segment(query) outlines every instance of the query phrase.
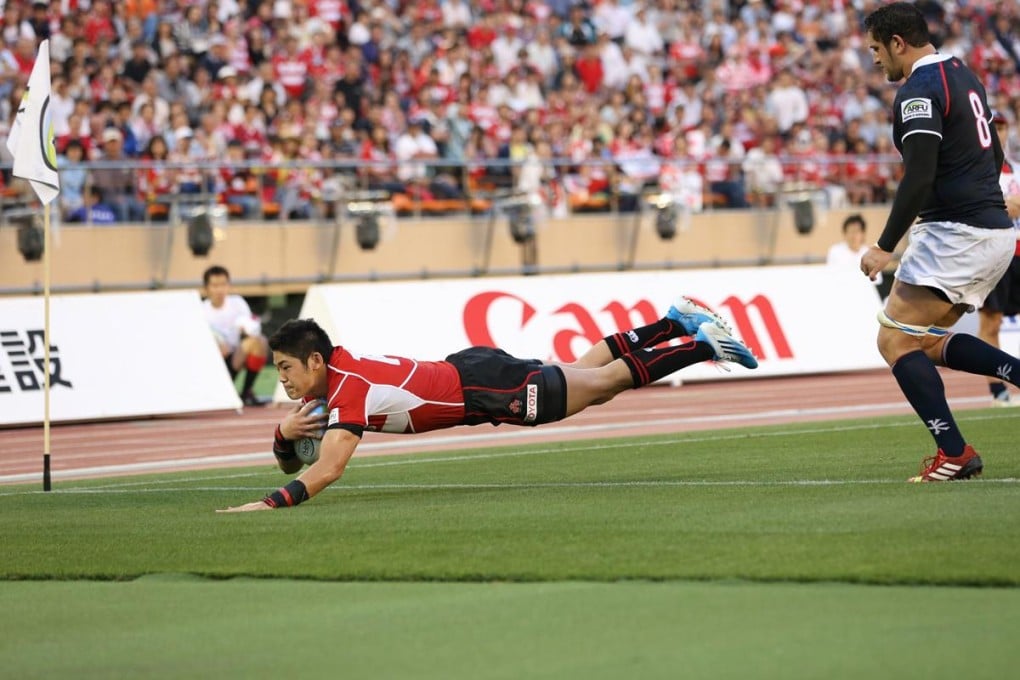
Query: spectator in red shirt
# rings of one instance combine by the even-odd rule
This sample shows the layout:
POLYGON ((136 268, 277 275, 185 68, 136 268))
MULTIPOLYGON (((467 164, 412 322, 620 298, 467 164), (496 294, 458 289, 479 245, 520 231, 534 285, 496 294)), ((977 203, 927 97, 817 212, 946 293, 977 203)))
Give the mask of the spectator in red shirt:
POLYGON ((83 36, 88 43, 94 45, 101 39, 112 41, 117 39, 117 32, 111 17, 111 8, 107 0, 95 0, 88 13, 83 32, 83 36))
POLYGON ((272 58, 276 77, 287 93, 288 97, 300 98, 305 91, 307 75, 309 70, 309 64, 299 51, 297 36, 289 35, 284 38, 284 44, 282 50, 272 58))
POLYGON ((591 95, 598 93, 601 89, 604 77, 604 72, 601 58, 596 44, 591 44, 584 47, 583 51, 574 64, 574 68, 577 75, 584 87, 585 92, 591 95))

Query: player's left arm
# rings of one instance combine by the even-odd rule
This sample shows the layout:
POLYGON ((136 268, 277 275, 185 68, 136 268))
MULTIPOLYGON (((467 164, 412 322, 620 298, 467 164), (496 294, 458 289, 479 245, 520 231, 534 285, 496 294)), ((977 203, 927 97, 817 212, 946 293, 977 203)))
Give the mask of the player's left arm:
POLYGON ((301 475, 262 500, 220 510, 216 512, 243 512, 256 511, 295 506, 313 497, 341 477, 361 438, 358 434, 346 429, 336 428, 328 430, 322 440, 319 459, 301 475))

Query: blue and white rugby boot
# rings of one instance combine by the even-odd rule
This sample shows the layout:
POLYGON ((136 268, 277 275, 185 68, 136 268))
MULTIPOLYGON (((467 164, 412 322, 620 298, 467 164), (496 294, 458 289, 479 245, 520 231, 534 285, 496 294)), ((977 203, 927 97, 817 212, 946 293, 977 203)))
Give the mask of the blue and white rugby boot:
POLYGON ((708 322, 715 323, 729 330, 725 322, 716 314, 709 309, 684 296, 679 296, 667 312, 666 317, 679 325, 688 336, 693 336, 702 324, 708 322))
POLYGON ((697 341, 706 343, 712 348, 715 355, 714 359, 718 362, 734 362, 750 369, 758 368, 758 361, 744 343, 734 337, 731 330, 725 324, 706 321, 699 326, 693 338, 697 341))

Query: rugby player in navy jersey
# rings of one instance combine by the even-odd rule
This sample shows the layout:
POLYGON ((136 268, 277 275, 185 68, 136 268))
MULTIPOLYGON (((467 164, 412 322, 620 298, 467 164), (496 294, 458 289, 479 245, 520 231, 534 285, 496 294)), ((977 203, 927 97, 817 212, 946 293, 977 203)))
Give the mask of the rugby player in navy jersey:
POLYGON ((420 361, 403 357, 360 355, 332 343, 325 331, 310 319, 288 321, 268 341, 288 398, 305 401, 294 408, 277 427, 273 448, 279 467, 288 475, 302 468, 294 447, 294 440, 315 435, 325 426, 318 459, 297 478, 260 500, 219 512, 241 512, 297 506, 340 478, 365 431, 411 434, 461 425, 498 424, 533 426, 565 419, 595 404, 606 403, 622 391, 647 385, 687 366, 706 360, 731 361, 756 369, 757 359, 716 314, 686 298, 680 298, 658 322, 605 337, 572 364, 549 364, 535 359, 518 359, 498 349, 477 346, 449 355, 444 361, 420 361), (313 416, 311 404, 313 399, 325 399, 328 415, 313 416), (679 344, 660 345, 668 340, 687 338, 679 344))
POLYGON ((1014 254, 1015 238, 998 181, 1004 155, 981 82, 958 58, 938 54, 931 42, 925 18, 913 4, 899 1, 877 9, 865 19, 867 44, 875 63, 892 83, 905 79, 895 97, 893 135, 904 161, 904 173, 880 239, 861 258, 861 270, 873 280, 889 264, 895 247, 909 229, 910 239, 896 271, 894 284, 879 317, 878 347, 905 396, 935 439, 937 453, 923 461, 920 474, 909 480, 920 482, 966 479, 982 473, 983 460, 965 440, 947 404, 944 385, 935 365, 987 376, 996 376, 1015 385, 1020 381, 1020 361, 971 335, 946 331, 964 314, 980 305, 1006 271, 1014 254))

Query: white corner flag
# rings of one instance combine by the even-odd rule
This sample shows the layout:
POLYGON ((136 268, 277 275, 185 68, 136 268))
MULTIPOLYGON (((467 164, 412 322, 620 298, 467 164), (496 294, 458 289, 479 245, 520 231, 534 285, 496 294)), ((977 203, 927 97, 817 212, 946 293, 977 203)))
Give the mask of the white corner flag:
POLYGON ((51 79, 48 39, 41 43, 23 98, 7 139, 7 147, 13 157, 13 176, 28 180, 41 202, 48 206, 59 194, 59 184, 54 143, 54 135, 50 109, 51 79))

